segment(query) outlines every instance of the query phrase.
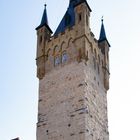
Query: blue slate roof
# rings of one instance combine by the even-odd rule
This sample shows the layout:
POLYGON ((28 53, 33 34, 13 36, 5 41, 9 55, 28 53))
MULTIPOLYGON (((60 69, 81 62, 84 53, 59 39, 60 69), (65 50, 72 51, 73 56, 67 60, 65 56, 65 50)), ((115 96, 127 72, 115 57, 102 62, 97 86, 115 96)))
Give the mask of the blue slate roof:
POLYGON ((42 18, 40 26, 41 24, 42 26, 45 22, 48 26, 48 19, 47 15, 46 4, 45 6, 42 18))
POLYGON ((104 25, 103 20, 102 18, 102 21, 100 33, 99 40, 98 41, 99 43, 103 41, 107 41, 108 45, 110 46, 110 45, 107 39, 104 25))
POLYGON ((75 25, 75 14, 74 7, 84 2, 86 3, 90 11, 91 11, 91 10, 86 0, 70 0, 69 6, 64 16, 56 30, 54 34, 54 36, 58 35, 60 33, 64 32, 67 27, 71 27, 75 25), (67 19, 68 21, 69 19, 68 23, 69 22, 67 25, 67 19))
POLYGON ((49 26, 48 23, 48 19, 47 15, 46 4, 43 6, 45 6, 43 14, 40 25, 35 29, 37 30, 42 27, 45 26, 46 26, 51 33, 52 33, 52 31, 49 26))

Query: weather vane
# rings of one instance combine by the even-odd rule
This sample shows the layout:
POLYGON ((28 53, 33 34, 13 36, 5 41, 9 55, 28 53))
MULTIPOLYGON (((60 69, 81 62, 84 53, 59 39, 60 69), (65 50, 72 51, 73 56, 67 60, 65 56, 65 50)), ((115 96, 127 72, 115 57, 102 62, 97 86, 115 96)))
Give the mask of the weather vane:
POLYGON ((46 9, 47 4, 45 2, 44 6, 46 9))
POLYGON ((101 20, 103 23, 104 19, 104 16, 102 16, 101 20))

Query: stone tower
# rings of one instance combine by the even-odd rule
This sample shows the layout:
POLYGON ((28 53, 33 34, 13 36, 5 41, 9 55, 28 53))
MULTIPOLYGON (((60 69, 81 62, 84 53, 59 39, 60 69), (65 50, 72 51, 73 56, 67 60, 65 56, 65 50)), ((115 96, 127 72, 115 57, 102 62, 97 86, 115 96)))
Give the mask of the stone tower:
POLYGON ((37 68, 37 76, 39 79, 39 89, 38 112, 37 135, 37 140, 109 140, 108 126, 107 107, 107 91, 109 88, 109 49, 110 45, 106 37, 104 25, 102 21, 100 36, 98 40, 93 36, 95 35, 91 32, 90 25, 90 15, 91 9, 86 0, 70 0, 68 8, 56 31, 52 35, 52 30, 49 28, 46 10, 46 5, 45 7, 41 23, 36 29, 37 31, 37 56, 36 60, 37 68))

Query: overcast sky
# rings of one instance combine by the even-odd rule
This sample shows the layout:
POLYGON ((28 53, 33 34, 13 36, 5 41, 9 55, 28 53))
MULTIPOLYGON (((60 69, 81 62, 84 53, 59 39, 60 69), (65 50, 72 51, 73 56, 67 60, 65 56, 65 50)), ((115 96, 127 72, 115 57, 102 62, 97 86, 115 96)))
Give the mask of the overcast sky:
MULTIPOLYGON (((38 80, 36 77, 36 66, 35 62, 36 52, 36 33, 35 29, 40 23, 44 7, 45 0, 23 0, 25 1, 17 0, 0 0, 0 140, 9 140, 16 137, 20 137, 21 140, 36 140, 37 105, 38 97, 38 80)), ((115 0, 117 1, 109 0, 105 1, 101 0, 87 0, 92 10, 91 17, 91 28, 97 39, 98 39, 101 23, 101 17, 104 16, 104 21, 107 37, 111 45, 110 52, 110 70, 111 74, 110 81, 110 89, 108 93, 108 108, 109 126, 110 140, 140 140, 140 88, 140 16, 137 15, 140 13, 140 0, 115 0)), ((49 23, 52 30, 55 31, 68 6, 69 0, 47 0, 47 7, 49 23)))

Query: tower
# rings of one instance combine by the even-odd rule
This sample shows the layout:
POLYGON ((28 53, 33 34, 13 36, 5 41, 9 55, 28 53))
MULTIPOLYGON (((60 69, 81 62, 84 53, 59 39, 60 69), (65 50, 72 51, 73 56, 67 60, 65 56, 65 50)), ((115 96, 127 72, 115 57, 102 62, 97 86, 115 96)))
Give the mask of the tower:
POLYGON ((109 54, 108 56, 110 44, 107 39, 104 26, 103 19, 102 22, 100 36, 98 40, 95 37, 90 28, 90 15, 91 9, 86 0, 70 0, 68 8, 58 27, 53 35, 48 23, 47 15, 46 10, 46 5, 45 7, 41 23, 36 29, 37 31, 37 56, 36 60, 37 64, 37 76, 39 79, 39 90, 38 111, 37 134, 37 140, 109 140, 108 126, 107 109, 107 92, 109 88, 109 54))

